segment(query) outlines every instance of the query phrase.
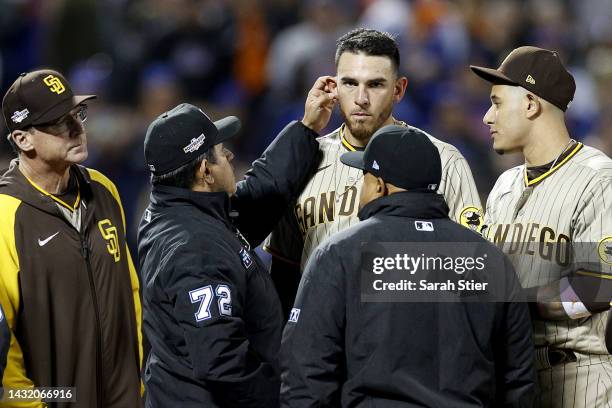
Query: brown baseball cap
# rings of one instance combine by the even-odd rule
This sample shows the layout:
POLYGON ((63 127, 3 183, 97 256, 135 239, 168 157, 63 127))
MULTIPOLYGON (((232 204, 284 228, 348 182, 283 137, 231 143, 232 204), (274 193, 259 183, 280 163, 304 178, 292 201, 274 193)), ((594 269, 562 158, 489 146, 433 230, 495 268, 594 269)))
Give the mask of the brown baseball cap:
POLYGON ((506 57, 497 70, 489 68, 470 65, 473 72, 482 78, 494 84, 503 84, 520 86, 537 95, 565 111, 573 99, 576 87, 574 78, 567 70, 561 61, 557 52, 531 46, 524 46, 515 49, 506 57))
POLYGON ((20 129, 24 129, 33 125, 40 125, 55 121, 72 110, 72 109, 85 101, 96 97, 96 95, 75 95, 66 79, 57 71, 45 69, 21 74, 11 86, 4 96, 2 104, 2 110, 5 121, 10 132, 20 129))

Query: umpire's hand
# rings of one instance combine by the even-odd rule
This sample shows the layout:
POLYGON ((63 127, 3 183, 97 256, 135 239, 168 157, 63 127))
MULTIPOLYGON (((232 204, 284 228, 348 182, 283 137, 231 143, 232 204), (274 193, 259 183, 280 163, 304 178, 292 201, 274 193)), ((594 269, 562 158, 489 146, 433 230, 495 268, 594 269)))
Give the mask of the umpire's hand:
POLYGON ((305 112, 302 121, 303 124, 318 133, 328 124, 333 109, 338 100, 337 91, 337 84, 335 78, 330 76, 323 76, 318 78, 308 94, 305 105, 305 112))

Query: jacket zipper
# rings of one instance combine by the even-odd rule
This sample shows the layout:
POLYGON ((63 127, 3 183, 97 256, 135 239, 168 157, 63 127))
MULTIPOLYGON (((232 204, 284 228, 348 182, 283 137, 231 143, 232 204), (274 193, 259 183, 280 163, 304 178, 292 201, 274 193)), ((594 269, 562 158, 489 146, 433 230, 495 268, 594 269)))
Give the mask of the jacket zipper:
POLYGON ((93 302, 96 324, 95 323, 96 337, 96 362, 97 366, 96 371, 97 405, 99 408, 103 407, 102 366, 102 338, 99 309, 98 304, 89 254, 89 248, 87 244, 87 238, 82 236, 81 237, 81 247, 82 255, 85 259, 93 302))

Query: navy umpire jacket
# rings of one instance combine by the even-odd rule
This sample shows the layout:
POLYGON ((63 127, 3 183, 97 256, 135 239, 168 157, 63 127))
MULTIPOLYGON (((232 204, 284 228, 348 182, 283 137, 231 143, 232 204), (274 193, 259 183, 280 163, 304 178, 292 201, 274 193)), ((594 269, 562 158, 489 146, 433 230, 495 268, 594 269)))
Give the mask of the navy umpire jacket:
POLYGON ((144 331, 151 345, 145 373, 146 407, 261 407, 272 408, 278 405, 280 381, 279 353, 282 321, 281 306, 272 281, 265 267, 252 248, 264 239, 284 212, 287 205, 300 191, 316 163, 318 149, 317 134, 298 122, 294 122, 283 130, 237 185, 237 193, 230 199, 226 193, 207 193, 156 185, 151 194, 151 201, 143 216, 139 230, 138 245, 143 289, 144 331))
POLYGON ((509 272, 506 276, 508 295, 520 292, 512 267, 502 253, 475 233, 447 218, 448 208, 442 196, 434 192, 399 192, 374 200, 363 207, 358 214, 361 222, 333 236, 316 249, 306 267, 291 316, 283 334, 281 357, 282 369, 281 407, 482 407, 533 407, 535 380, 531 327, 527 303, 494 303, 458 302, 452 303, 361 302, 361 244, 371 242, 433 242, 474 243, 501 262, 502 268, 509 272), (425 231, 417 229, 417 220, 429 221, 432 227, 425 231))

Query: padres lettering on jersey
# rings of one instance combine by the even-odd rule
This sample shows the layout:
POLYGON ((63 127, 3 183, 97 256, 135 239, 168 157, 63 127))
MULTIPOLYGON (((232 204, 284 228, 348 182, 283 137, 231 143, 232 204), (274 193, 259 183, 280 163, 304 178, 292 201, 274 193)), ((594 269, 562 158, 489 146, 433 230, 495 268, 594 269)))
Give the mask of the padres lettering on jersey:
MULTIPOLYGON (((569 273, 575 262, 587 260, 591 266, 597 265, 596 275, 606 278, 612 277, 612 265, 607 265, 598 250, 605 238, 612 235, 612 160, 596 149, 578 143, 571 148, 563 162, 541 176, 530 180, 526 179, 526 170, 524 165, 508 170, 500 176, 489 196, 487 203, 483 233, 486 238, 502 247, 512 260, 523 287, 542 286, 560 279, 569 273), (591 253, 584 253, 576 248, 587 248, 591 253)), ((603 339, 607 313, 598 313, 586 319, 559 321, 534 321, 535 346, 548 345, 570 349, 589 354, 608 354, 603 339)))
MULTIPOLYGON (((359 221, 357 216, 360 192, 363 181, 363 171, 340 163, 340 156, 345 152, 358 149, 347 142, 343 135, 343 126, 335 131, 318 139, 322 158, 317 171, 301 193, 292 209, 281 221, 266 242, 265 249, 274 255, 301 265, 302 271, 313 250, 328 237, 359 221)), ((482 222, 482 207, 469 165, 459 151, 453 146, 428 135, 440 153, 442 164, 442 178, 438 192, 444 195, 450 209, 449 216, 466 227, 477 230, 482 222)))
MULTIPOLYGON (((312 196, 305 199, 303 203, 297 203, 294 208, 297 221, 303 236, 311 228, 324 223, 333 223, 338 217, 349 216, 355 213, 358 206, 358 193, 357 188, 353 185, 347 185, 343 187, 342 192, 333 191, 323 192, 317 196, 312 196)), ((350 177, 348 181, 353 180, 353 184, 355 183, 354 178, 350 177)))

